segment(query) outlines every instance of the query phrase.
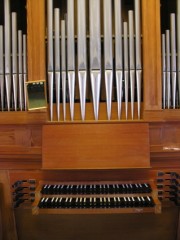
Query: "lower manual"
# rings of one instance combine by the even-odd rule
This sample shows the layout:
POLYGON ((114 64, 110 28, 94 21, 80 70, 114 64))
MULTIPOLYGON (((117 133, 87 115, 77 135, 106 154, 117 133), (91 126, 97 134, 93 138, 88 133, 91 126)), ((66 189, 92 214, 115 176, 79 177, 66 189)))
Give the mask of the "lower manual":
POLYGON ((54 198, 45 197, 41 198, 40 202, 39 203, 39 208, 113 208, 142 207, 152 207, 155 205, 154 201, 151 196, 138 196, 136 197, 76 197, 78 198, 72 197, 52 197, 54 198))

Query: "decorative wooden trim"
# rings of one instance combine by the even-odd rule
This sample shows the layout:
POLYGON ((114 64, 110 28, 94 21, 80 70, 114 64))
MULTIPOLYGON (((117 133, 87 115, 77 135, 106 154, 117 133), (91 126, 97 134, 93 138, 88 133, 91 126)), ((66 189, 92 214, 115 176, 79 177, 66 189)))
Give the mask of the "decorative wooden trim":
POLYGON ((150 110, 144 111, 143 116, 143 120, 147 122, 179 122, 180 120, 180 110, 178 109, 168 109, 162 110, 163 109, 159 110, 150 110))
POLYGON ((41 124, 46 123, 47 117, 47 113, 44 111, 33 111, 29 112, 24 111, 20 112, 1 112, 0 115, 0 123, 1 127, 3 125, 25 125, 23 124, 28 125, 34 124, 38 125, 41 124))
POLYGON ((32 209, 32 213, 33 215, 44 214, 121 214, 140 213, 138 214, 147 213, 161 213, 161 207, 158 206, 146 208, 115 208, 107 209, 109 208, 101 209, 41 209, 36 206, 35 205, 32 209))
POLYGON ((142 0, 142 23, 143 45, 143 73, 144 95, 144 110, 160 110, 161 108, 162 97, 161 70, 161 47, 160 16, 160 0, 142 0))
POLYGON ((46 79, 45 68, 45 1, 43 0, 27 0, 27 31, 28 35, 27 40, 27 44, 28 72, 28 79, 29 81, 40 80, 44 80, 46 79))

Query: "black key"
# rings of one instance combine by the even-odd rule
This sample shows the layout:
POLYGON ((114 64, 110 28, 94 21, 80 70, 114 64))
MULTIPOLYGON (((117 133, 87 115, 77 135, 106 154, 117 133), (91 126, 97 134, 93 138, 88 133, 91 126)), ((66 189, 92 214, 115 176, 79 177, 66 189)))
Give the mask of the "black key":
POLYGON ((59 198, 58 204, 58 208, 62 208, 62 198, 59 198))
POLYGON ((45 198, 44 197, 40 199, 42 200, 39 201, 38 207, 40 208, 44 208, 44 204, 45 198))

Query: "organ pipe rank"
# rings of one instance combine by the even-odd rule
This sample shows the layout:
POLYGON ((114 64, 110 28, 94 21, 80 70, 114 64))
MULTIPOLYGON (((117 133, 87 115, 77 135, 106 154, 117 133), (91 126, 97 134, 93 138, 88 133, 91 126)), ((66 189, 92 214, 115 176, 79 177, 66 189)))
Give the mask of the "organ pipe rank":
POLYGON ((161 41, 162 49, 162 84, 163 88, 162 97, 163 97, 162 102, 163 109, 168 108, 166 109, 174 108, 172 109, 179 108, 180 94, 180 40, 180 33, 179 29, 180 19, 180 1, 178 0, 177 1, 177 17, 176 15, 175 13, 171 13, 169 17, 170 17, 170 29, 166 29, 164 33, 162 33, 161 41))
POLYGON ((4 27, 2 24, 0 27, 0 100, 1 110, 14 111, 18 111, 18 110, 22 111, 27 109, 26 98, 25 83, 27 78, 26 45, 26 36, 21 29, 18 29, 17 22, 17 13, 10 11, 10 0, 4 0, 4 27))
POLYGON ((107 120, 111 120, 112 116, 112 102, 117 101, 117 111, 118 119, 122 119, 122 111, 125 110, 125 115, 126 119, 134 119, 135 106, 137 106, 138 119, 140 119, 141 113, 141 97, 142 73, 141 50, 141 29, 140 0, 134 0, 134 9, 129 10, 127 14, 127 19, 123 20, 122 15, 122 4, 120 0, 89 0, 91 1, 78 0, 77 3, 72 0, 67 0, 67 14, 59 16, 59 10, 57 8, 53 11, 53 0, 47 0, 47 34, 48 76, 49 94, 50 120, 53 121, 53 103, 56 102, 57 120, 60 121, 60 109, 62 108, 63 116, 61 119, 66 120, 66 113, 67 109, 66 102, 70 102, 70 112, 71 120, 74 120, 74 104, 76 100, 80 103, 81 117, 83 121, 86 119, 86 106, 87 101, 92 100, 95 121, 99 119, 99 111, 102 93, 104 90, 107 109, 107 120), (122 101, 125 101, 125 109, 123 109, 122 101), (113 34, 113 23, 115 23, 115 31, 113 34), (132 114, 128 117, 129 107, 132 114), (60 96, 60 87, 62 90, 62 99, 60 96), (59 31, 59 23, 61 20, 61 28, 59 31), (79 94, 77 98, 77 85, 79 94), (58 36, 61 32, 59 41, 58 36), (89 95, 93 97, 88 98, 89 95))

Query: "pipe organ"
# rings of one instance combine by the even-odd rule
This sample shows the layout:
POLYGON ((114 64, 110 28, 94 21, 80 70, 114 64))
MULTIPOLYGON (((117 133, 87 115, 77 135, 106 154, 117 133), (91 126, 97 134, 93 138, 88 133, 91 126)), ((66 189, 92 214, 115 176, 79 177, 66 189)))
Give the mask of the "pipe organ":
POLYGON ((179 73, 180 43, 179 30, 180 0, 38 0, 0 0, 0 176, 0 235, 0 239, 38 239, 42 237, 46 239, 95 239, 100 236, 105 240, 112 237, 126 239, 179 239, 180 225, 180 167, 179 160, 180 154, 179 73), (144 227, 142 232, 140 226, 144 227))

